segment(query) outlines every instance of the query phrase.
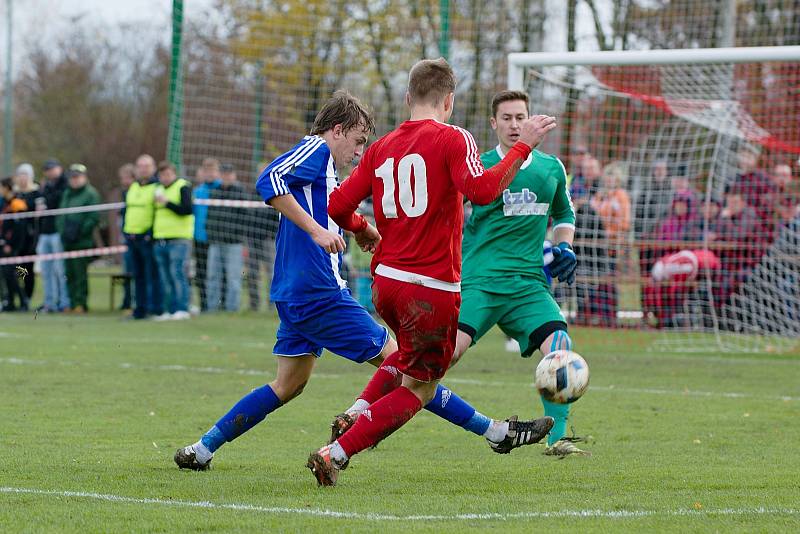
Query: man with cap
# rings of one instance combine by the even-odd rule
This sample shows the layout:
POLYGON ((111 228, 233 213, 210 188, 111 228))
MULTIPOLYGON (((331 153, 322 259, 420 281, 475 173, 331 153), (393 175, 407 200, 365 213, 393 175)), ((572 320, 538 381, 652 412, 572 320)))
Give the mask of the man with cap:
MULTIPOLYGON (((98 211, 58 215, 56 219, 56 226, 60 234, 65 251, 75 251, 93 248, 93 233, 99 221, 98 211)), ((61 200, 59 208, 74 208, 99 204, 101 200, 99 195, 95 188, 89 184, 86 165, 77 163, 69 166, 68 177, 68 187, 61 200)), ((87 312, 88 286, 88 266, 91 261, 91 257, 68 258, 65 263, 67 280, 67 287, 72 307, 72 312, 80 314, 87 312)))
MULTIPOLYGON (((64 262, 61 258, 41 261, 41 276, 44 286, 44 300, 39 312, 59 312, 70 308, 71 304, 68 295, 64 262)), ((40 202, 34 207, 38 211, 58 209, 62 197, 67 187, 68 180, 58 159, 49 158, 45 161, 42 168, 44 179, 41 191, 44 202, 40 202)), ((46 216, 39 219, 39 236, 36 248, 36 255, 49 254, 64 252, 63 246, 60 235, 57 230, 54 216, 46 216)))

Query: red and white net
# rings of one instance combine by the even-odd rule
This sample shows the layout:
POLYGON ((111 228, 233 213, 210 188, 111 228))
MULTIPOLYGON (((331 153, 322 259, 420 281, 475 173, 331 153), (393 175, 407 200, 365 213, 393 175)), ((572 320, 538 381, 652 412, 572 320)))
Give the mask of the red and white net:
POLYGON ((560 134, 548 138, 541 148, 567 159, 572 176, 571 190, 578 213, 577 248, 580 264, 576 289, 559 289, 559 297, 574 323, 605 326, 653 327, 664 331, 657 344, 676 350, 784 350, 796 344, 800 333, 800 164, 800 61, 734 64, 680 64, 640 66, 596 66, 531 68, 526 75, 533 112, 559 116, 560 134))

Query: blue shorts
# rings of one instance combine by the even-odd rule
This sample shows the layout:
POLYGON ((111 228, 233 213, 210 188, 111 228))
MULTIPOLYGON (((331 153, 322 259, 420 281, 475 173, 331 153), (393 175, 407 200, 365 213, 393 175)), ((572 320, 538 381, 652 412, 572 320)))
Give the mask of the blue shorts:
POLYGON ((374 358, 380 354, 389 338, 388 329, 378 324, 372 317, 352 296, 347 288, 332 297, 303 303, 275 302, 280 320, 277 335, 277 340, 273 350, 275 355, 292 357, 311 353, 320 358, 323 348, 355 362, 362 363, 374 358))

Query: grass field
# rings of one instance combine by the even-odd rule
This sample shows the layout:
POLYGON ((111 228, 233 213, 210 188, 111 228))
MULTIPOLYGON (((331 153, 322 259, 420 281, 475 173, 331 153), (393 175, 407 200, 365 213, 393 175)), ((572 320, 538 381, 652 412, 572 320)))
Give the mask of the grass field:
MULTIPOLYGON (((196 439, 245 392, 271 379, 276 365, 270 354, 276 323, 272 315, 206 316, 183 323, 129 323, 103 313, 84 317, 0 314, 0 415, 0 531, 350 531, 547 530, 554 531, 799 531, 800 523, 800 355, 688 355, 648 352, 648 333, 576 329, 572 336, 593 370, 590 390, 575 407, 572 423, 577 433, 593 435, 592 456, 559 460, 543 456, 541 445, 519 449, 506 456, 493 454, 482 440, 425 412, 378 447, 355 458, 336 488, 318 488, 304 465, 308 452, 325 441, 331 416, 348 406, 372 371, 326 353, 305 393, 245 436, 219 450, 211 472, 180 472, 171 461, 175 449, 196 439)), ((503 352, 501 335, 493 331, 449 374, 445 382, 485 413, 498 417, 539 414, 541 408, 530 387, 535 362, 503 352)))

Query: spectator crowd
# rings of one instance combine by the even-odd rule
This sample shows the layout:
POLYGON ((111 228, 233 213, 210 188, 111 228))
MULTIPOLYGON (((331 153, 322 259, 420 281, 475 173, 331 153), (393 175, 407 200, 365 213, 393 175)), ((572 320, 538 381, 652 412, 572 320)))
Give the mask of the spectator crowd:
MULTIPOLYGON (((254 208, 239 201, 261 201, 253 188, 239 181, 235 167, 208 157, 197 167, 194 184, 179 176, 174 166, 145 154, 118 170, 119 186, 110 201, 125 203, 107 225, 101 211, 75 209, 23 218, 5 215, 65 208, 84 208, 102 203, 99 193, 90 183, 88 169, 78 162, 65 169, 56 158, 44 161, 38 181, 32 164, 19 164, 13 177, 0 180, 0 258, 42 256, 36 263, 28 260, 1 265, 0 311, 31 310, 36 280, 41 280, 42 301, 35 307, 42 313, 85 313, 88 309, 88 266, 97 256, 87 251, 103 245, 100 230, 109 235, 105 241, 127 245, 122 260, 124 295, 122 305, 131 320, 188 320, 193 313, 239 311, 246 293, 250 310, 259 311, 270 283, 278 221, 275 210, 254 208), (73 252, 52 259, 46 255, 73 252)), ((681 311, 688 298, 709 289, 697 280, 711 280, 711 291, 702 298, 719 310, 727 304, 773 242, 782 239, 781 233, 800 224, 800 208, 790 165, 781 162, 767 172, 758 168, 759 154, 746 144, 737 151, 737 173, 729 178, 718 197, 700 177, 690 177, 685 163, 669 158, 653 160, 648 176, 629 176, 627 165, 615 160, 604 165, 584 148, 573 157, 570 190, 576 214, 575 250, 579 258, 575 323, 615 327, 618 319, 620 285, 634 280, 639 286, 642 311, 650 324, 662 327, 682 326, 687 317, 681 311)), ((355 294, 369 295, 367 261, 352 246, 345 266, 354 279, 355 294)))
POLYGON ((41 313, 86 313, 88 309, 89 265, 100 254, 95 250, 103 245, 101 230, 108 235, 106 240, 127 245, 122 260, 124 295, 122 305, 128 319, 182 320, 191 318, 192 312, 239 311, 245 275, 250 310, 259 311, 270 282, 278 217, 274 211, 225 201, 261 201, 255 191, 239 182, 235 168, 208 157, 197 170, 195 185, 178 176, 176 168, 169 161, 158 164, 146 153, 118 170, 119 186, 111 201, 123 203, 123 209, 114 215, 109 228, 103 209, 80 209, 101 204, 100 194, 89 182, 89 172, 83 164, 71 164, 66 171, 58 160, 48 159, 42 167, 42 177, 37 181, 32 164, 20 164, 13 176, 0 180, 0 258, 22 258, 3 264, 0 280, 0 311, 26 311, 31 309, 37 277, 42 283, 42 303, 35 308, 41 313), (198 288, 199 306, 192 307, 192 285, 198 288), (63 209, 51 215, 44 210, 63 209))
POLYGON ((697 301, 711 303, 718 315, 748 278, 765 253, 781 234, 800 221, 800 204, 790 165, 781 162, 767 172, 758 168, 759 152, 744 144, 737 152, 736 173, 728 178, 719 196, 713 194, 701 177, 689 177, 686 163, 664 159, 653 160, 650 176, 628 177, 625 164, 613 161, 604 166, 584 148, 573 159, 575 169, 571 179, 570 190, 576 212, 576 252, 579 257, 576 320, 578 324, 614 326, 618 320, 620 285, 633 281, 639 285, 642 311, 649 324, 661 327, 687 327, 690 317, 684 311, 687 300, 693 295, 697 301), (640 277, 624 276, 635 271, 632 267, 638 259, 640 277))

